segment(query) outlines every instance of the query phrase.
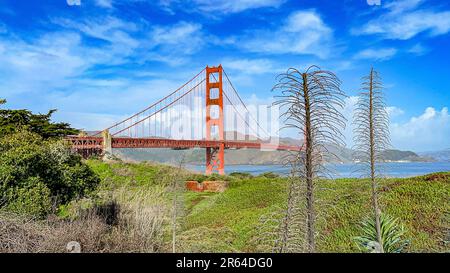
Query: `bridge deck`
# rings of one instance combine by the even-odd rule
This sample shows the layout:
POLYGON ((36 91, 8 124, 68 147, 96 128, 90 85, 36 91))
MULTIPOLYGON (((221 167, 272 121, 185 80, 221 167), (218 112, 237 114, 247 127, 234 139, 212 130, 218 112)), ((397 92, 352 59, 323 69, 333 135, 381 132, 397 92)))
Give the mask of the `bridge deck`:
MULTIPOLYGON (((269 150, 290 151, 299 151, 301 147, 288 145, 280 145, 268 143, 245 141, 234 141, 202 140, 179 140, 155 138, 139 138, 117 137, 112 139, 112 148, 163 148, 180 149, 203 148, 214 148, 218 147, 223 143, 226 149, 240 149, 244 148, 269 150)), ((75 150, 88 149, 103 149, 103 137, 68 137, 67 139, 75 150)))

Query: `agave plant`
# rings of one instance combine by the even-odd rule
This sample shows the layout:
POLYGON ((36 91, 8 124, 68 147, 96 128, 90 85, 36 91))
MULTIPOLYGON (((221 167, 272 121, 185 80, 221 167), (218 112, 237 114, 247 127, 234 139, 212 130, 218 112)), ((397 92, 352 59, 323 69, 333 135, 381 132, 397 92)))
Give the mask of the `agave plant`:
POLYGON ((399 223, 398 219, 385 214, 381 214, 380 221, 381 235, 382 249, 379 244, 377 238, 377 234, 375 221, 372 217, 368 219, 361 224, 362 235, 354 238, 360 249, 367 252, 382 252, 381 249, 386 253, 399 253, 403 251, 405 247, 409 245, 409 240, 402 239, 406 232, 404 226, 399 223))

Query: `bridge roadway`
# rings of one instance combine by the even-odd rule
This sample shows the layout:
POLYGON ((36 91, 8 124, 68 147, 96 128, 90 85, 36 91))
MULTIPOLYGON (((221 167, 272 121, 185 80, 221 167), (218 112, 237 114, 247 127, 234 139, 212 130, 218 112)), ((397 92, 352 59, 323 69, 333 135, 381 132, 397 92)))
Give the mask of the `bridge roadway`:
MULTIPOLYGON (((289 145, 282 145, 253 141, 230 141, 224 140, 225 141, 216 140, 181 140, 157 138, 141 138, 119 137, 111 138, 111 148, 162 148, 181 149, 204 148, 215 148, 223 144, 225 149, 240 149, 244 148, 253 149, 287 151, 299 151, 301 147, 289 145)), ((86 136, 86 137, 71 136, 66 138, 74 150, 94 149, 98 149, 102 150, 104 147, 104 139, 101 137, 86 136)))

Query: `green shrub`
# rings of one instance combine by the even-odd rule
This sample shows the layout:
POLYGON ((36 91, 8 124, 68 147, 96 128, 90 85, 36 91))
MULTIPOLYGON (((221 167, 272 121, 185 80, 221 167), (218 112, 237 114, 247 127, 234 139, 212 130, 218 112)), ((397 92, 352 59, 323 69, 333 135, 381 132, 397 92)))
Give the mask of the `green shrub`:
POLYGON ((272 179, 280 177, 281 176, 273 172, 266 172, 261 174, 260 173, 259 177, 263 177, 267 178, 272 179))
POLYGON ((199 182, 208 181, 220 181, 225 180, 225 181, 229 180, 227 176, 224 176, 214 173, 210 175, 196 174, 188 175, 186 178, 186 180, 194 180, 199 182))
POLYGON ((36 177, 32 177, 28 179, 27 178, 29 186, 22 188, 13 188, 8 191, 8 197, 9 201, 6 207, 9 210, 18 213, 31 215, 39 217, 43 217, 47 215, 50 211, 51 207, 51 201, 50 190, 36 177))
POLYGON ((0 140, 0 201, 0 207, 5 207, 17 211, 25 212, 42 216, 49 212, 52 204, 56 207, 78 197, 84 196, 95 188, 100 181, 91 169, 83 163, 80 156, 70 151, 69 147, 61 141, 54 141, 44 140, 38 135, 24 130, 4 137, 0 140), (42 194, 42 200, 36 200, 38 194, 42 194))
POLYGON ((240 172, 232 172, 230 175, 230 176, 235 177, 241 179, 248 179, 253 177, 250 173, 240 172))

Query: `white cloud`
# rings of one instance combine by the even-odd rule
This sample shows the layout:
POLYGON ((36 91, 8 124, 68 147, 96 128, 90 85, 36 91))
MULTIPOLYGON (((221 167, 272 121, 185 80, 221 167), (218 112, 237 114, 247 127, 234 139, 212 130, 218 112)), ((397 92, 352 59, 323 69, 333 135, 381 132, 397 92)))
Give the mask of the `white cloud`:
POLYGON ((278 28, 272 31, 257 29, 252 31, 244 37, 238 37, 230 41, 236 45, 243 48, 248 51, 261 53, 276 54, 309 54, 318 56, 324 59, 330 52, 329 46, 332 36, 332 29, 326 25, 318 13, 314 11, 297 11, 290 14, 283 24, 278 28))
POLYGON ((72 6, 81 6, 81 0, 66 0, 67 5, 72 6))
POLYGON ((112 0, 95 0, 96 5, 100 7, 107 8, 112 8, 113 6, 112 0))
POLYGON ((359 52, 355 55, 356 60, 357 59, 368 59, 380 61, 387 60, 391 59, 397 52, 398 51, 394 48, 380 48, 378 49, 366 49, 359 52))
POLYGON ((393 106, 388 106, 390 107, 386 107, 386 110, 390 118, 396 117, 404 114, 404 111, 401 109, 397 107, 393 106))
POLYGON ((193 0, 198 5, 200 10, 211 12, 235 13, 244 11, 244 10, 268 7, 278 8, 282 4, 286 1, 284 0, 241 0, 237 1, 221 0, 193 0))
POLYGON ((220 62, 229 75, 232 79, 233 84, 243 87, 248 90, 249 88, 254 89, 257 82, 263 78, 268 76, 273 77, 277 74, 285 71, 285 68, 283 68, 276 63, 269 59, 248 59, 244 58, 240 59, 230 58, 226 58, 220 62))
POLYGON ((80 35, 72 33, 55 33, 51 34, 46 34, 33 43, 28 43, 17 39, 0 41, 0 47, 5 49, 0 51, 0 62, 2 65, 0 68, 2 83, 2 93, 8 94, 35 91, 46 88, 50 89, 59 88, 70 85, 68 78, 80 75, 90 66, 90 62, 95 59, 94 52, 84 52, 80 47, 80 35))
POLYGON ((275 98, 273 96, 267 97, 262 98, 257 96, 257 94, 253 93, 248 98, 244 98, 246 105, 262 106, 267 107, 272 107, 273 103, 275 102, 275 98))
POLYGON ((117 76, 113 78, 92 78, 85 74, 90 69, 98 65, 109 64, 115 53, 110 54, 98 48, 90 48, 82 45, 80 35, 76 33, 59 33, 45 35, 31 43, 19 40, 0 41, 0 82, 0 94, 14 101, 19 101, 21 106, 37 111, 45 111, 52 108, 59 108, 57 116, 61 118, 67 117, 66 121, 73 122, 75 126, 85 128, 89 130, 100 129, 112 118, 100 118, 96 120, 87 120, 85 125, 81 124, 83 113, 90 116, 94 112, 105 113, 104 117, 108 116, 108 113, 117 113, 118 117, 125 113, 131 113, 147 106, 161 97, 161 92, 168 93, 174 90, 186 80, 185 75, 167 80, 150 80, 129 78, 117 76))
POLYGON ((137 24, 129 22, 111 16, 96 18, 90 18, 80 21, 76 21, 62 18, 58 18, 51 20, 55 23, 67 29, 80 32, 84 35, 107 42, 108 46, 103 48, 104 55, 112 56, 109 59, 109 64, 119 64, 128 61, 129 57, 140 56, 136 59, 140 62, 151 61, 157 61, 166 63, 173 66, 183 64, 189 59, 190 55, 199 51, 205 44, 206 36, 202 30, 202 25, 188 22, 180 22, 173 25, 155 25, 149 28, 147 23, 137 24))
POLYGON ((158 26, 154 28, 151 34, 151 42, 153 46, 161 46, 168 47, 171 52, 174 50, 181 51, 187 54, 190 54, 201 49, 201 45, 205 42, 202 38, 202 27, 200 24, 185 22, 181 22, 171 26, 158 26))
POLYGON ((387 3, 387 4, 383 6, 391 11, 391 12, 396 14, 403 13, 403 12, 411 10, 417 7, 426 0, 397 0, 387 3))
POLYGON ((186 11, 186 6, 190 6, 193 11, 199 11, 207 15, 214 16, 218 13, 224 14, 231 13, 237 13, 242 12, 248 10, 262 8, 277 8, 281 6, 287 0, 241 0, 237 1, 223 0, 193 0, 189 1, 183 0, 160 0, 159 3, 166 11, 171 11, 171 7, 179 5, 186 11))
POLYGON ((378 34, 388 39, 407 40, 412 38, 421 33, 425 32, 432 36, 436 36, 446 34, 450 31, 450 11, 438 11, 430 9, 420 9, 420 4, 425 1, 417 0, 405 0, 401 1, 395 1, 385 6, 387 12, 375 19, 370 21, 361 28, 354 30, 354 34, 378 34))
MULTIPOLYGON (((135 39, 133 33, 142 27, 110 17, 87 20, 73 21, 58 19, 52 21, 66 29, 58 32, 49 32, 34 39, 21 39, 19 35, 9 35, 0 40, 0 92, 1 96, 8 98, 11 107, 24 107, 41 113, 53 108, 59 108, 56 118, 74 123, 74 126, 81 127, 89 130, 102 128, 116 117, 122 117, 124 113, 128 115, 145 107, 183 84, 183 82, 194 74, 184 70, 174 75, 164 75, 168 80, 148 80, 148 76, 134 75, 132 70, 123 76, 115 74, 111 77, 97 77, 90 72, 98 67, 120 64, 131 64, 142 55, 144 60, 147 52, 155 53, 161 49, 167 50, 167 57, 177 57, 196 49, 188 49, 189 33, 195 29, 182 24, 176 26, 172 32, 170 27, 164 28, 178 40, 172 41, 162 33, 154 32, 159 36, 151 36, 151 30, 145 35, 135 39), (102 40, 98 45, 84 44, 83 35, 102 40), (83 119, 89 117, 98 119, 87 119, 83 125, 83 119), (179 44, 184 38, 184 45, 179 44), (138 50, 145 48, 143 53, 138 50), (100 115, 94 113, 105 113, 100 115)), ((110 76, 110 72, 106 69, 105 74, 110 76)), ((147 74, 153 71, 146 70, 147 74)))
MULTIPOLYGON (((435 150, 447 149, 450 145, 449 137, 450 135, 450 114, 445 106, 440 112, 429 106, 419 117, 412 117, 405 122, 394 122, 395 119, 405 114, 404 110, 394 106, 388 106, 386 109, 389 115, 391 121, 390 126, 390 134, 392 145, 394 149, 418 151, 435 150)), ((351 96, 345 99, 346 105, 343 112, 348 121, 344 134, 348 147, 352 147, 353 143, 353 127, 352 122, 356 104, 358 100, 358 96, 351 96)))
POLYGON ((181 65, 187 62, 191 56, 201 50, 207 42, 208 38, 206 34, 202 30, 202 26, 199 24, 187 22, 180 22, 170 26, 155 26, 148 35, 149 39, 148 43, 144 43, 144 47, 154 50, 146 55, 142 59, 161 61, 173 66, 181 65))
POLYGON ((276 68, 275 69, 273 62, 267 59, 225 59, 220 63, 227 69, 238 71, 238 72, 251 75, 263 74, 267 73, 271 73, 281 70, 276 68))
POLYGON ((393 123, 391 126, 391 137, 394 147, 405 150, 423 151, 430 150, 438 150, 448 148, 450 144, 449 135, 450 137, 450 117, 447 106, 440 111, 438 111, 432 107, 428 107, 424 112, 424 113, 417 117, 413 117, 407 122, 402 124, 400 123, 393 123))
POLYGON ((91 18, 80 21, 75 21, 62 18, 56 18, 52 20, 52 22, 65 28, 72 31, 76 31, 84 35, 104 41, 109 44, 102 49, 103 53, 103 58, 108 57, 103 63, 117 64, 125 61, 125 59, 134 53, 136 49, 140 46, 142 41, 132 37, 131 34, 135 32, 139 29, 135 24, 124 21, 115 17, 107 16, 108 17, 91 18))
POLYGON ((425 54, 430 51, 429 50, 429 49, 422 45, 423 44, 417 43, 408 50, 408 52, 413 54, 416 55, 420 56, 425 54))

